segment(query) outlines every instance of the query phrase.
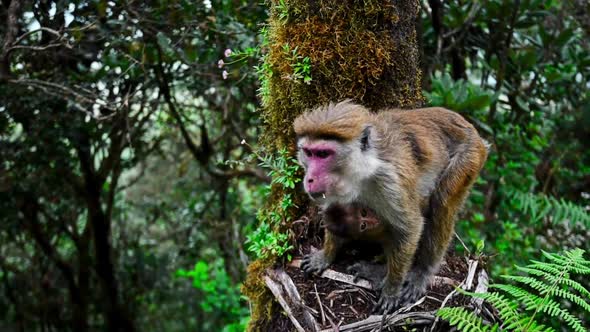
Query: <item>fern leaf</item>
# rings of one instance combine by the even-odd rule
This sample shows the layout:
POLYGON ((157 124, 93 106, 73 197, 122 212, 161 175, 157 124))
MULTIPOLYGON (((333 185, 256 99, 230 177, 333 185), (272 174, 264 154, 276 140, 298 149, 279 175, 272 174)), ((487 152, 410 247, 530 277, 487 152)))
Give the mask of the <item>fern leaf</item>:
POLYGON ((455 326, 459 331, 466 332, 478 332, 497 331, 499 328, 498 324, 490 325, 486 325, 481 318, 461 307, 453 307, 451 308, 442 308, 437 311, 436 315, 449 322, 450 326, 455 326))
POLYGON ((579 292, 583 297, 590 298, 590 292, 583 285, 578 282, 574 280, 565 278, 555 275, 546 273, 546 272, 531 268, 525 267, 515 266, 517 269, 530 275, 542 276, 547 279, 550 283, 568 286, 579 292))
POLYGON ((516 322, 519 322, 521 318, 517 310, 519 304, 507 298, 503 295, 497 292, 479 293, 474 293, 462 291, 462 293, 466 294, 473 297, 480 298, 489 303, 496 308, 501 319, 506 322, 514 322, 510 325, 516 324, 514 327, 523 328, 516 322))
POLYGON ((524 284, 533 288, 538 291, 542 294, 551 292, 552 288, 552 285, 545 283, 544 282, 539 280, 532 277, 517 276, 503 275, 502 277, 505 279, 515 281, 519 283, 524 284))
POLYGON ((552 296, 557 296, 564 299, 568 300, 576 304, 585 310, 590 313, 590 304, 587 302, 581 297, 575 294, 573 294, 567 290, 561 289, 556 289, 546 294, 552 296))
POLYGON ((540 261, 532 260, 533 264, 529 264, 528 267, 533 268, 547 272, 551 274, 557 275, 561 275, 564 271, 563 268, 557 267, 553 265, 545 263, 540 261))
POLYGON ((532 220, 536 222, 546 217, 551 217, 553 223, 561 223, 567 221, 573 225, 578 222, 590 228, 590 215, 583 206, 578 205, 572 202, 544 195, 536 195, 531 193, 513 192, 509 193, 513 200, 524 214, 529 214, 532 220))
MULTIPOLYGON (((538 296, 531 293, 516 286, 499 284, 494 284, 492 287, 505 291, 517 299, 518 301, 526 306, 525 310, 530 311, 537 311, 546 313, 553 317, 557 317, 563 320, 576 332, 585 332, 586 330, 582 325, 581 321, 566 310, 565 309, 561 309, 559 304, 553 300, 538 296)), ((530 321, 534 321, 531 316, 530 321)))
POLYGON ((549 299, 545 303, 540 305, 539 311, 546 313, 553 317, 557 317, 563 320, 571 327, 573 331, 578 332, 585 332, 587 331, 582 324, 581 320, 574 316, 566 310, 560 308, 560 304, 554 301, 549 299))

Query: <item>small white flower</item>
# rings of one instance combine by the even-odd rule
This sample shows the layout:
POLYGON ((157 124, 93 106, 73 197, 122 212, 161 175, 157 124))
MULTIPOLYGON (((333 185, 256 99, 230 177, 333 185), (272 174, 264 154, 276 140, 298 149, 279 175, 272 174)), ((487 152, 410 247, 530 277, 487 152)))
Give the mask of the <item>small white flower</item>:
POLYGON ((220 59, 217 64, 218 68, 222 68, 224 65, 225 64, 223 60, 221 59, 220 59))
POLYGON ((228 73, 225 69, 222 73, 222 76, 224 80, 227 79, 228 75, 228 73))
POLYGON ((225 57, 230 57, 232 53, 232 50, 228 48, 228 50, 227 48, 224 52, 225 57))

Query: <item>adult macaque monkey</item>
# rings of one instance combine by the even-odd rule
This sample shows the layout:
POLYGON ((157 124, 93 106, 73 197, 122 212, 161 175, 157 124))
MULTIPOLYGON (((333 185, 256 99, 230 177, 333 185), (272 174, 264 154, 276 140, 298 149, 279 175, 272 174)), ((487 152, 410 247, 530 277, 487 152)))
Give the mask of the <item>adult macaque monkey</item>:
MULTIPOLYGON (((456 216, 487 157, 487 147, 473 126, 457 113, 441 108, 430 108, 411 110, 384 110, 376 114, 370 112, 364 107, 347 100, 336 104, 330 104, 301 115, 293 122, 298 141, 298 157, 305 170, 304 187, 309 196, 326 212, 335 206, 346 214, 346 205, 358 204, 375 212, 379 224, 371 233, 379 233, 371 238, 380 243, 384 250, 386 261, 385 269, 358 262, 350 268, 359 277, 375 280, 375 273, 384 276, 374 286, 382 292, 375 311, 388 312, 423 296, 430 279, 436 272, 454 232, 454 223, 456 216)), ((320 273, 332 263, 338 251, 349 238, 335 234, 327 228, 323 249, 305 257, 301 264, 303 271, 320 273)))

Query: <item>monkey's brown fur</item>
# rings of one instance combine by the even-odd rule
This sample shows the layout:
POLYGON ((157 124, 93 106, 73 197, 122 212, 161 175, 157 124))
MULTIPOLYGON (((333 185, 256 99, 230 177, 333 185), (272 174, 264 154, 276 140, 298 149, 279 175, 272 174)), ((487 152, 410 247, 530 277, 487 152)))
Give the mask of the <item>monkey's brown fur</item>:
MULTIPOLYGON (((455 218, 487 157, 487 147, 473 126, 457 113, 441 108, 428 108, 412 110, 383 110, 376 114, 370 112, 362 106, 346 101, 338 104, 331 104, 302 115, 295 120, 294 127, 298 138, 306 144, 319 140, 337 141, 343 147, 353 146, 367 128, 371 129, 370 144, 377 157, 368 156, 367 162, 379 164, 377 170, 362 182, 362 188, 357 188, 359 203, 374 210, 383 224, 375 240, 383 246, 387 260, 387 272, 381 285, 382 295, 377 310, 388 311, 422 295, 430 278, 436 271, 453 235, 455 218)), ((323 269, 332 262, 337 252, 347 240, 327 231, 323 250, 306 261, 305 267, 311 271, 323 269)), ((363 277, 376 273, 356 264, 358 275, 363 277)), ((347 173, 356 172, 362 173, 365 167, 350 164, 347 173)), ((330 175, 344 179, 342 169, 333 171, 330 175)), ((328 196, 325 204, 336 204, 341 202, 331 202, 328 196)), ((351 163, 356 159, 350 156, 351 163)), ((305 162, 305 156, 299 155, 305 162)))
POLYGON ((351 103, 341 105, 338 112, 331 112, 333 104, 323 107, 318 108, 317 111, 305 113, 295 119, 294 124, 294 129, 298 136, 328 137, 346 140, 351 140, 357 137, 364 128, 364 124, 371 120, 372 116, 366 109, 351 103))

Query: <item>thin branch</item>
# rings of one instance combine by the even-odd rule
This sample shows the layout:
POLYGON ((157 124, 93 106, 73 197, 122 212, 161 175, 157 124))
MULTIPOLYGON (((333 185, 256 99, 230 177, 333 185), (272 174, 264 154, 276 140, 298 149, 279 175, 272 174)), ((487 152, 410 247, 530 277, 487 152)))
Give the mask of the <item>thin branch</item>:
MULTIPOLYGON (((54 95, 59 96, 63 99, 70 101, 72 101, 66 97, 69 95, 74 99, 74 103, 87 104, 93 105, 97 104, 107 109, 112 112, 116 112, 117 108, 109 105, 109 103, 103 100, 95 94, 79 86, 75 86, 72 88, 52 82, 34 79, 28 79, 22 78, 15 80, 10 80, 7 82, 14 84, 23 85, 40 88, 47 92, 51 92, 51 89, 57 91, 54 95), (87 95, 77 92, 79 91, 84 91, 87 95)), ((97 119, 104 119, 113 116, 99 117, 93 116, 92 112, 86 111, 85 112, 97 119)))
POLYGON ((50 33, 58 37, 57 39, 59 39, 63 37, 58 31, 45 27, 41 27, 38 29, 32 30, 28 32, 25 33, 16 39, 17 40, 12 43, 12 45, 17 45, 27 37, 33 34, 38 32, 43 31, 50 33))
POLYGON ((53 43, 55 44, 50 44, 43 46, 28 46, 22 45, 14 46, 9 49, 9 52, 11 52, 18 49, 21 49, 33 51, 44 51, 53 48, 61 47, 66 45, 59 43, 53 43))
POLYGON ((225 171, 218 169, 209 169, 208 171, 213 175, 218 177, 229 178, 243 177, 245 176, 250 177, 254 177, 263 181, 270 184, 271 179, 265 172, 260 169, 256 168, 245 168, 247 169, 233 170, 225 171))

